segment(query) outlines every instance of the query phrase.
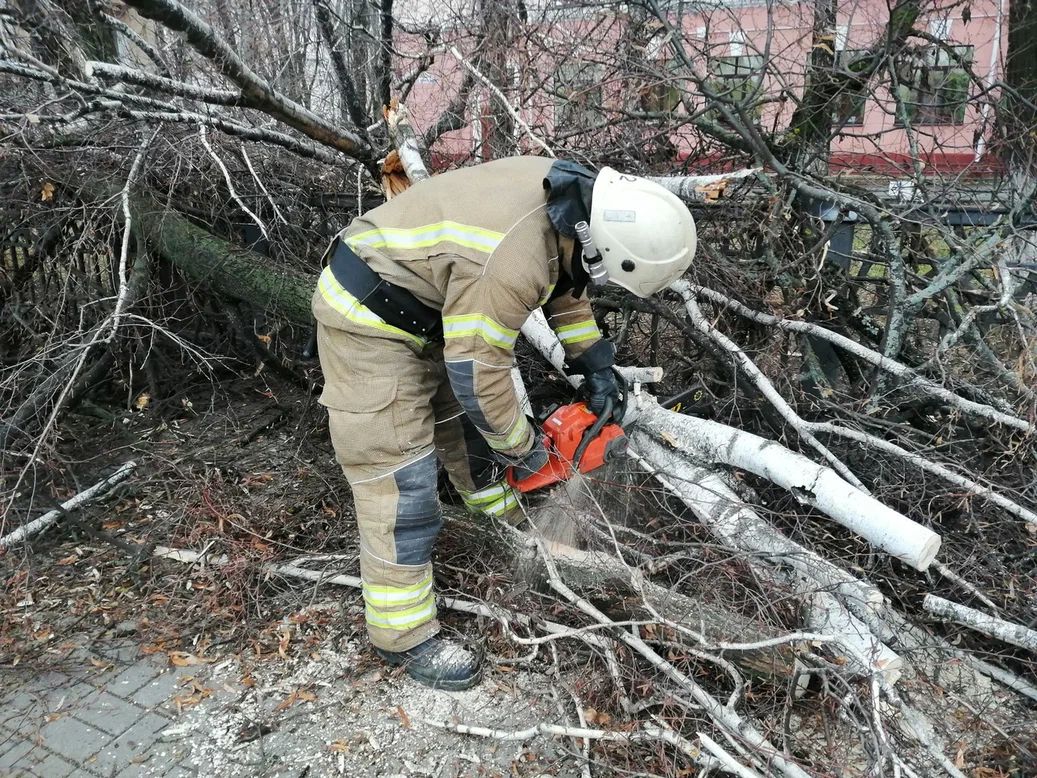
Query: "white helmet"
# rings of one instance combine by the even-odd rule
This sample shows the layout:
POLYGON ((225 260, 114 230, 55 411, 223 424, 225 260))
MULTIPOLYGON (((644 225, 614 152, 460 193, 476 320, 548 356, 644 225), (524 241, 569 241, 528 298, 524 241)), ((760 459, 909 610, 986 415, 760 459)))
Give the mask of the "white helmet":
POLYGON ((604 166, 597 176, 593 188, 590 227, 590 237, 600 256, 610 281, 641 297, 647 297, 663 289, 681 276, 692 263, 697 244, 695 223, 687 207, 678 197, 661 186, 644 178, 623 174, 604 166))

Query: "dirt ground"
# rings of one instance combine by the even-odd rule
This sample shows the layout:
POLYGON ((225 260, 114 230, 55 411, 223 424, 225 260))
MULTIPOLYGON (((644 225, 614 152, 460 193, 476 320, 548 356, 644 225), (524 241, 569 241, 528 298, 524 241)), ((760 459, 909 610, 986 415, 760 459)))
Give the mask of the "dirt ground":
MULTIPOLYGON (((335 461, 317 398, 289 384, 270 383, 261 394, 252 379, 213 384, 200 380, 157 403, 139 395, 122 409, 88 403, 70 416, 46 466, 27 474, 11 516, 37 516, 131 459, 139 464, 133 477, 111 493, 5 557, 0 663, 28 674, 68 669, 76 653, 128 631, 140 650, 175 669, 192 662, 190 681, 175 697, 179 721, 166 738, 201 776, 301 776, 299 764, 308 766, 307 775, 393 776, 577 775, 572 745, 546 739, 502 743, 436 729, 422 720, 520 729, 559 715, 553 696, 576 677, 552 680, 513 662, 508 646, 488 645, 481 620, 444 612, 444 630, 492 654, 485 683, 463 694, 430 691, 383 667, 367 645, 358 591, 285 579, 257 572, 263 562, 303 557, 328 559, 337 573, 358 574, 350 494, 335 461), (233 563, 220 569, 149 558, 156 544, 229 555, 233 563)), ((441 589, 449 594, 452 577, 506 603, 511 581, 487 553, 454 557, 449 535, 439 543, 441 589)), ((4 473, 4 488, 11 489, 18 473, 4 473)))
MULTIPOLYGON (((188 678, 175 696, 176 720, 157 747, 174 749, 198 776, 501 776, 580 775, 574 742, 546 737, 504 741, 454 734, 427 724, 429 720, 518 730, 542 721, 570 721, 575 691, 582 704, 623 727, 611 682, 584 660, 555 668, 544 651, 535 662, 524 661, 491 624, 474 617, 442 611, 445 631, 489 653, 487 680, 476 690, 454 694, 429 691, 382 667, 366 643, 358 591, 286 579, 261 571, 264 563, 306 558, 327 563, 335 572, 356 575, 356 538, 349 491, 334 459, 323 412, 314 395, 291 383, 251 375, 215 382, 202 375, 156 400, 138 393, 116 402, 83 404, 64 422, 59 443, 46 452, 45 465, 25 474, 11 513, 18 521, 41 514, 131 459, 139 464, 131 480, 31 542, 4 555, 0 664, 29 675, 67 668, 70 656, 125 633, 145 655, 188 678), (228 556, 226 566, 187 565, 150 556, 157 545, 228 556)), ((474 596, 520 610, 538 595, 518 583, 490 537, 458 539, 447 530, 436 548, 437 585, 442 594, 474 596)), ((816 730, 819 754, 828 750, 834 775, 843 749, 816 699, 794 704, 777 695, 769 725, 816 730)), ((607 775, 622 763, 628 773, 680 774, 692 766, 661 747, 650 752, 598 744, 593 759, 609 748, 607 775)), ((728 603, 746 595, 731 566, 713 561, 702 566, 702 587, 728 603)), ((962 737, 964 758, 971 763, 1008 765, 1002 737, 962 737)), ((955 714, 961 733, 978 731, 990 708, 955 714)), ((998 724, 1013 733, 1033 732, 1027 722, 1004 720, 998 724)), ((20 474, 13 470, 2 475, 4 492, 9 494, 20 474)), ((993 778, 1010 773, 989 772, 975 778, 993 778)), ((766 685, 751 689, 769 695, 766 685)))

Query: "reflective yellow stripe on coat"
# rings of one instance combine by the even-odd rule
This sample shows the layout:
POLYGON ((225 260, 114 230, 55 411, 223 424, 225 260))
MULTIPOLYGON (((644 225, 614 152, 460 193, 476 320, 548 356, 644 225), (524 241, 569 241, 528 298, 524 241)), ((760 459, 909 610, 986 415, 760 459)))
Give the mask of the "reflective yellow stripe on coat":
POLYGON ((426 342, 423 338, 386 323, 383 319, 361 303, 340 284, 328 267, 322 272, 318 282, 318 288, 324 300, 335 310, 351 321, 396 335, 405 337, 423 347, 426 342))
POLYGON ((407 229, 385 227, 371 230, 346 238, 346 244, 355 249, 360 246, 406 250, 431 247, 446 242, 488 253, 492 253, 504 237, 503 233, 450 221, 444 221, 407 229))
POLYGON ((504 327, 483 314, 468 314, 457 316, 447 316, 443 317, 444 335, 445 339, 453 339, 474 336, 479 336, 490 345, 509 350, 513 348, 518 336, 518 331, 504 327))

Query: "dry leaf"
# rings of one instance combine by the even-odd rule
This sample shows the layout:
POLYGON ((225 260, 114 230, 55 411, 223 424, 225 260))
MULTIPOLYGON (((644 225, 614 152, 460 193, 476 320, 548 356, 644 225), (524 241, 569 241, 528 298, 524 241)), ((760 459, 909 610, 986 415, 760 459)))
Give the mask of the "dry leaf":
POLYGON ((59 712, 51 714, 44 717, 44 722, 49 723, 58 720, 68 715, 68 712, 59 712))
POLYGON ((297 692, 293 692, 273 710, 276 712, 279 712, 284 710, 291 706, 298 698, 297 692))
POLYGON ((91 664, 100 669, 104 671, 112 667, 114 665, 111 663, 107 663, 101 660, 94 658, 90 658, 91 664))
POLYGON ((408 717, 405 711, 402 706, 398 705, 396 709, 399 717, 404 728, 410 728, 410 722, 408 717))
POLYGON ((139 410, 143 410, 147 406, 150 401, 151 397, 149 393, 143 392, 137 399, 135 402, 135 407, 139 410))
POLYGON ((301 690, 296 693, 298 699, 309 702, 317 701, 317 696, 310 692, 301 690))
POLYGON ((593 707, 589 707, 584 709, 584 715, 586 720, 588 724, 593 724, 597 722, 598 718, 598 712, 593 707))
POLYGON ((41 191, 41 201, 48 201, 52 200, 55 189, 54 185, 48 181, 42 186, 41 191))
POLYGON ((28 123, 32 125, 38 125, 40 122, 40 118, 38 114, 32 113, 27 113, 25 117, 28 123))
POLYGON ((33 637, 40 642, 44 642, 53 637, 53 629, 49 627, 43 627, 33 634, 33 637))
POLYGON ((341 739, 338 739, 329 744, 328 750, 343 753, 349 753, 350 749, 348 742, 341 739))
POLYGON ((955 757, 954 764, 958 769, 962 769, 966 767, 965 754, 965 743, 960 743, 955 757))
POLYGON ((272 338, 268 335, 256 335, 257 339, 266 345, 270 345, 272 338))
POLYGON ((57 561, 57 564, 64 566, 75 564, 79 559, 78 555, 73 554, 69 556, 61 559, 57 561))
POLYGON ((172 651, 168 653, 169 660, 174 666, 184 667, 213 662, 214 660, 202 658, 186 652, 180 651, 172 651))
POLYGON ((661 439, 666 443, 672 447, 677 448, 679 444, 676 438, 667 432, 664 431, 659 433, 661 439))

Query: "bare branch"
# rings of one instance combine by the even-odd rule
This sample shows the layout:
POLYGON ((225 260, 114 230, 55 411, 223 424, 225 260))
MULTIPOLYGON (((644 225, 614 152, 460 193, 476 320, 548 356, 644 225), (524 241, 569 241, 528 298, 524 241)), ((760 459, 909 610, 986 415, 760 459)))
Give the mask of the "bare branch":
POLYGON ((239 56, 206 22, 175 0, 130 0, 129 4, 143 15, 184 34, 197 51, 215 63, 222 73, 238 85, 247 104, 280 120, 316 141, 368 164, 373 164, 373 152, 366 140, 352 132, 332 125, 306 108, 290 100, 276 91, 250 68, 239 56))

